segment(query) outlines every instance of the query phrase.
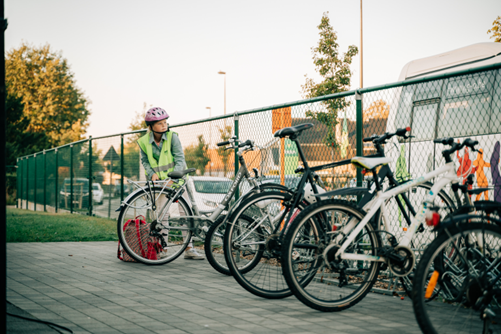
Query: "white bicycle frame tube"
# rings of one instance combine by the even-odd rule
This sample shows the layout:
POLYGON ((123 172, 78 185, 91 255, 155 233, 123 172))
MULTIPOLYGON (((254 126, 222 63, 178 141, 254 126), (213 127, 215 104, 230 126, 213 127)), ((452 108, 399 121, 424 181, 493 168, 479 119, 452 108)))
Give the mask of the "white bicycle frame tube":
POLYGON ((412 188, 428 181, 445 173, 433 186, 426 196, 419 209, 416 213, 416 217, 410 216, 411 221, 411 225, 398 245, 405 246, 409 245, 416 231, 425 220, 425 214, 428 207, 428 203, 433 203, 438 192, 450 183, 458 183, 460 179, 456 176, 454 163, 450 162, 439 168, 415 179, 383 192, 378 192, 374 199, 368 203, 364 208, 365 209, 370 205, 370 209, 366 216, 358 223, 354 219, 346 225, 342 232, 348 237, 336 253, 337 258, 349 260, 365 260, 383 262, 387 261, 385 257, 357 254, 343 253, 346 249, 353 241, 380 208, 382 208, 383 217, 385 221, 385 228, 388 229, 388 217, 384 203, 389 199, 407 191, 412 188))

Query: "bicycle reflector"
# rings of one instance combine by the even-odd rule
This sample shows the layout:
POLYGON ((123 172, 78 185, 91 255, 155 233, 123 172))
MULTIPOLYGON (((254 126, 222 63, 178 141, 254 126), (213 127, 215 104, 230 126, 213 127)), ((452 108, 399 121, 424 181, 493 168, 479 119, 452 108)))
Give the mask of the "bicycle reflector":
POLYGON ((428 285, 426 289, 425 296, 426 299, 430 299, 432 296, 436 286, 438 280, 439 274, 439 272, 438 271, 434 271, 428 283, 428 285))
POLYGON ((440 216, 437 212, 430 210, 429 209, 426 213, 425 218, 426 224, 431 227, 436 227, 440 222, 440 216))
POLYGON ((411 131, 411 127, 406 127, 406 131, 409 132, 411 131))

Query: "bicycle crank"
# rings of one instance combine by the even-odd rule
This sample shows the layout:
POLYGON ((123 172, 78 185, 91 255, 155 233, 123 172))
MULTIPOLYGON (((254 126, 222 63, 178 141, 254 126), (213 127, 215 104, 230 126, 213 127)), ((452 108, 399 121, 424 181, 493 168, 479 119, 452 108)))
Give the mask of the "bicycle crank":
POLYGON ((415 257, 414 253, 410 248, 406 246, 399 245, 395 247, 387 246, 383 247, 379 255, 387 258, 388 267, 393 274, 398 277, 405 277, 411 273, 415 265, 415 257))

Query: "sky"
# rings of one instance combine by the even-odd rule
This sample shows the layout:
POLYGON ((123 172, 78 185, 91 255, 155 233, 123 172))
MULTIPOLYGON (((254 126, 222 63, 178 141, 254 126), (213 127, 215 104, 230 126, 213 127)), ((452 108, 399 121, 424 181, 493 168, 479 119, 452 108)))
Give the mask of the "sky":
MULTIPOLYGON (((48 44, 69 62, 77 85, 91 102, 89 106, 91 113, 87 135, 103 136, 127 131, 135 113, 143 110, 144 103, 164 108, 170 116, 169 123, 178 124, 223 114, 224 110, 224 77, 218 71, 226 71, 226 114, 303 99, 300 92, 306 75, 318 81, 320 77, 315 73, 311 49, 319 42, 318 26, 323 13, 327 11, 332 26, 337 33, 340 53, 345 53, 350 45, 360 46, 360 0, 303 1, 289 0, 262 1, 198 0, 187 1, 69 0, 5 0, 5 11, 9 26, 5 33, 5 50, 19 47, 24 42, 36 47, 48 44)), ((410 61, 477 43, 490 41, 487 31, 501 11, 501 0, 363 0, 363 87, 396 82, 404 65, 410 61)), ((351 66, 353 73, 351 89, 360 87, 360 57, 356 56, 351 66)))

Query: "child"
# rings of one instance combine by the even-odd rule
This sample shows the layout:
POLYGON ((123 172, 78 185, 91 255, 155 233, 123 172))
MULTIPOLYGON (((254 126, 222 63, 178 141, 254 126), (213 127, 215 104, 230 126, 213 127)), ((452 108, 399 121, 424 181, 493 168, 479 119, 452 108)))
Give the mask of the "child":
MULTIPOLYGON (((169 131, 167 121, 169 117, 165 110, 161 108, 152 108, 147 111, 145 121, 150 131, 137 141, 140 148, 141 162, 144 167, 147 177, 153 181, 168 179, 168 174, 173 171, 181 171, 186 169, 186 164, 182 146, 176 132, 169 131)), ((185 252, 185 259, 203 260, 205 257, 197 252, 190 239, 190 242, 185 252)), ((158 255, 161 257, 166 257, 167 250, 165 250, 158 255)), ((165 202, 157 203, 157 207, 162 207, 165 202)))

